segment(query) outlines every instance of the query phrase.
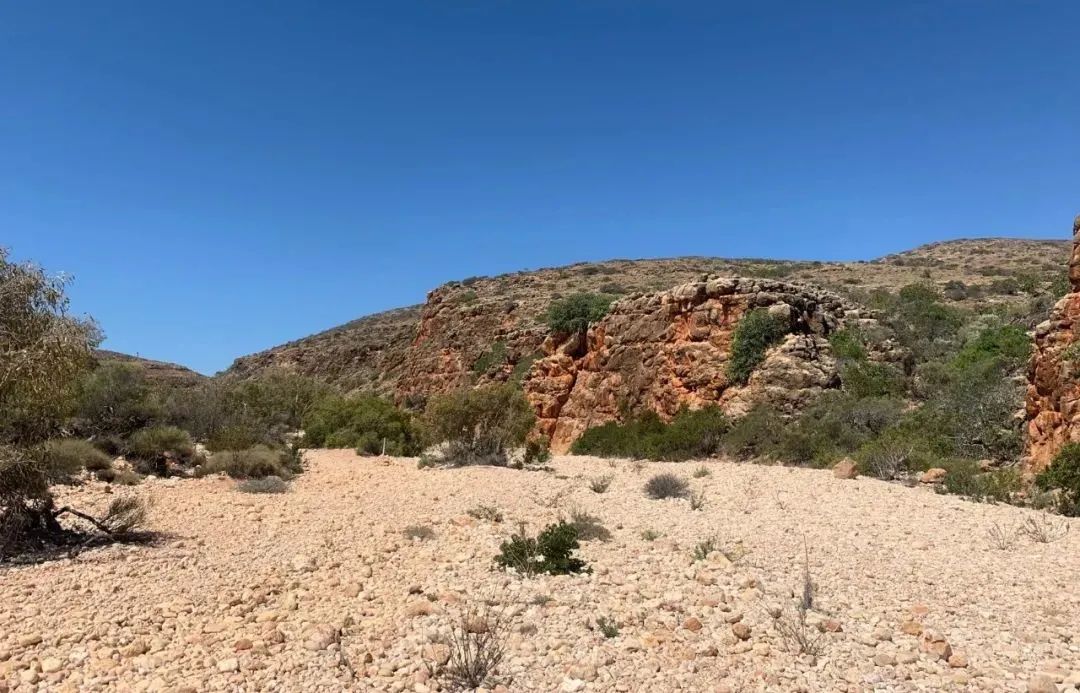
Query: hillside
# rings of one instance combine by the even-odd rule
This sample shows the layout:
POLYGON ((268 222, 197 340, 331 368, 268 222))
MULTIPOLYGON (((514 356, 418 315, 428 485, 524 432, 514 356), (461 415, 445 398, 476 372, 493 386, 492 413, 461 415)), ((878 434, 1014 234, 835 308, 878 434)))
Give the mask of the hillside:
POLYGON ((181 365, 148 359, 108 350, 97 350, 96 354, 99 364, 112 361, 138 365, 150 381, 168 387, 190 387, 205 381, 207 377, 181 365))
POLYGON ((348 390, 372 391, 402 398, 410 394, 446 389, 485 374, 474 372, 477 362, 493 366, 492 376, 527 364, 544 338, 543 315, 552 301, 577 292, 598 292, 621 295, 662 291, 705 275, 761 277, 810 284, 858 298, 875 289, 894 291, 916 282, 932 282, 956 305, 969 308, 998 304, 1013 306, 1020 314, 1048 309, 1051 297, 1064 293, 1068 240, 966 239, 926 245, 871 261, 845 262, 793 261, 697 257, 639 260, 615 260, 517 272, 493 277, 475 277, 447 284, 429 293, 427 303, 364 317, 350 323, 236 360, 225 374, 248 378, 270 368, 282 368, 316 377, 348 390), (1033 306, 1033 299, 1040 294, 1041 302, 1033 306))

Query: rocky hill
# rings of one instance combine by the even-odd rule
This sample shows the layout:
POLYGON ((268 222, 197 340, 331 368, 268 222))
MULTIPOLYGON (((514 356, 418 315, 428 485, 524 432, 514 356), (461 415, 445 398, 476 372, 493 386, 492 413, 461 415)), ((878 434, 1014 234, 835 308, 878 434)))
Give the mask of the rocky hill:
POLYGON ((968 239, 933 244, 870 261, 846 262, 790 261, 696 257, 641 260, 614 260, 519 272, 492 277, 476 277, 443 285, 430 293, 425 304, 368 316, 309 337, 236 360, 225 374, 247 378, 274 367, 306 374, 351 390, 373 391, 406 401, 474 382, 524 377, 529 365, 541 355, 547 331, 542 318, 553 300, 579 292, 598 292, 621 296, 655 293, 708 276, 776 279, 819 287, 858 299, 877 289, 895 291, 911 283, 928 282, 937 286, 953 303, 962 306, 1005 304, 1030 313, 1034 296, 1041 296, 1046 308, 1068 288, 1064 271, 1070 247, 1066 240, 968 239))
POLYGON ((106 350, 97 350, 96 355, 99 364, 112 361, 138 365, 150 381, 170 388, 179 387, 191 387, 207 380, 207 377, 186 367, 177 364, 147 359, 118 352, 106 350))

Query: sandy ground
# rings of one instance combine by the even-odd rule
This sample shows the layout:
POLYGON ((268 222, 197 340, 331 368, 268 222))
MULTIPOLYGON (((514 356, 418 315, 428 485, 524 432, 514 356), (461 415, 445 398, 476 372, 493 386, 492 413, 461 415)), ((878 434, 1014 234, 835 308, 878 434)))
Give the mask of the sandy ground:
MULTIPOLYGON (((617 463, 587 458, 557 458, 546 473, 503 469, 417 470, 414 460, 363 460, 346 451, 315 451, 287 494, 271 496, 240 494, 227 479, 153 481, 114 492, 153 496, 151 528, 166 534, 158 546, 113 546, 34 566, 0 566, 0 691, 71 690, 243 691, 442 690, 426 663, 446 656, 438 643, 468 605, 491 603, 509 626, 498 681, 508 691, 1075 690, 1080 684, 1080 522, 1062 539, 1044 545, 1019 534, 1009 548, 997 549, 986 533, 994 525, 1009 532, 1038 512, 986 505, 869 479, 841 480, 824 471, 707 462, 710 477, 690 478, 698 464, 617 463), (612 534, 610 541, 586 541, 579 553, 594 569, 590 575, 523 578, 492 567, 499 545, 524 521, 532 532, 577 508, 598 516, 612 534), (773 614, 790 623, 807 561, 817 593, 808 631, 817 635, 821 656, 798 655, 780 635, 773 614), (706 506, 695 512, 686 500, 649 501, 641 491, 647 477, 672 470, 705 494, 706 506), (473 520, 465 511, 480 504, 495 505, 506 515, 502 523, 473 520), (692 547, 712 535, 725 552, 694 562, 692 547), (434 538, 407 540, 401 531, 409 525, 431 525, 434 538), (593 493, 587 479, 614 474, 607 493, 593 493), (617 623, 618 634, 608 639, 594 625, 599 616, 617 623)), ((98 483, 65 493, 84 506, 101 507, 109 498, 98 483)))

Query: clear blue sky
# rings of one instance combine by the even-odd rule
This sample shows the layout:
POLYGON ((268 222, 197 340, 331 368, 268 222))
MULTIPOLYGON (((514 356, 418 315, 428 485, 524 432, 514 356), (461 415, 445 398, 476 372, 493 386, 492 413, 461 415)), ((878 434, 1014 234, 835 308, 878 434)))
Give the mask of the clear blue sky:
POLYGON ((379 310, 422 301, 427 290, 449 279, 597 259, 695 254, 830 259, 869 258, 937 239, 986 235, 1066 238, 1080 201, 1080 2, 1007 0, 683 2, 664 0, 301 2, 48 2, 5 2, 0 9, 0 241, 18 257, 74 274, 73 305, 101 322, 109 348, 179 362, 211 374, 242 355, 379 310))

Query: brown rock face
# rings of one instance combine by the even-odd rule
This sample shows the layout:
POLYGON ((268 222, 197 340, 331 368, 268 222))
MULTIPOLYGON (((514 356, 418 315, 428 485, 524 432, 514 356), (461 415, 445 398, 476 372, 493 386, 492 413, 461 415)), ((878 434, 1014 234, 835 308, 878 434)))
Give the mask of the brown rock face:
POLYGON ((1045 468, 1066 442, 1080 442, 1080 357, 1071 347, 1080 337, 1080 215, 1074 222, 1073 232, 1074 244, 1069 266, 1071 291, 1056 304, 1049 319, 1036 327, 1034 349, 1029 366, 1026 402, 1027 440, 1026 471, 1033 474, 1045 468))
POLYGON ((847 324, 858 324, 865 329, 878 329, 876 322, 836 295, 813 288, 775 281, 745 278, 709 278, 654 294, 633 296, 615 303, 607 316, 590 328, 583 344, 579 340, 553 337, 544 342, 546 356, 535 363, 524 381, 524 389, 538 416, 537 432, 549 437, 553 451, 564 452, 587 428, 622 419, 625 414, 652 410, 667 420, 684 406, 694 409, 715 404, 736 417, 765 400, 784 412, 792 413, 823 390, 840 384, 827 336, 847 324), (745 384, 731 382, 726 372, 735 330, 742 317, 754 308, 765 308, 788 322, 790 334, 770 351, 745 384))

